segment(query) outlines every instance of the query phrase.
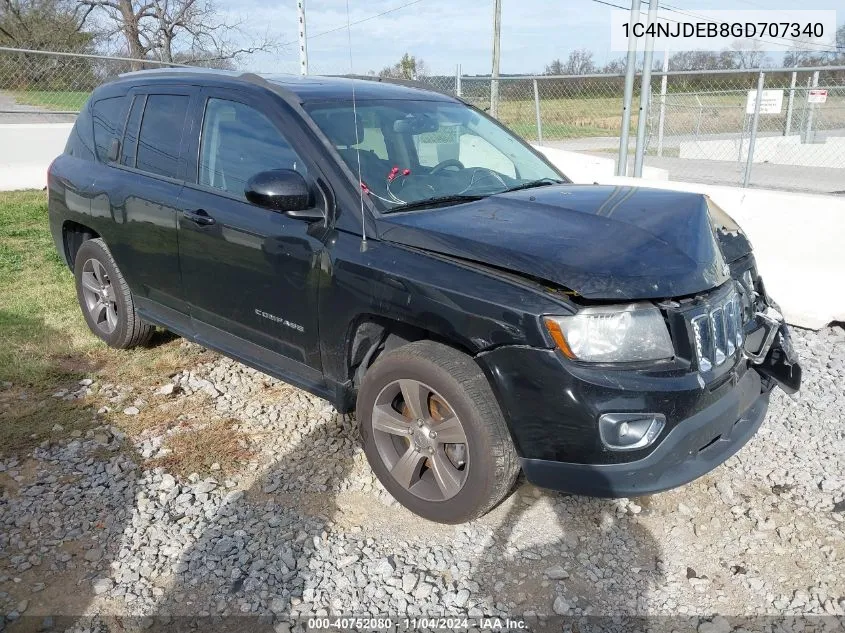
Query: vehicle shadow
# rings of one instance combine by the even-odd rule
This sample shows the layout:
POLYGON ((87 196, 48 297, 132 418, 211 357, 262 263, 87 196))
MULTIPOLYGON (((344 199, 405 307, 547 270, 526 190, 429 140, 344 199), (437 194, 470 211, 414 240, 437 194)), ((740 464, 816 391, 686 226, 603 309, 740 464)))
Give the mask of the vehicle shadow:
MULTIPOLYGON (((530 630, 554 630, 601 631, 612 630, 636 631, 648 629, 649 593, 665 581, 662 549, 650 531, 640 520, 641 506, 629 499, 601 499, 563 494, 535 487, 521 478, 511 496, 495 512, 497 525, 490 540, 492 546, 480 556, 472 574, 483 596, 491 596, 500 618, 523 619, 530 630)), ((590 477, 603 478, 602 472, 591 472, 590 477)))

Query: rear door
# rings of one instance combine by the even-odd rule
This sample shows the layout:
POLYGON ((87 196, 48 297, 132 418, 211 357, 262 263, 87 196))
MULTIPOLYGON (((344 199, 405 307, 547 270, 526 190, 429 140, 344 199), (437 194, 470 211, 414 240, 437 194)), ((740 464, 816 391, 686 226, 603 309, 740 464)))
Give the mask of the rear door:
POLYGON ((247 181, 256 173, 272 169, 294 169, 310 180, 309 170, 284 131, 297 123, 287 120, 274 100, 245 92, 219 88, 206 88, 202 92, 196 119, 203 123, 194 135, 196 145, 191 152, 195 162, 180 201, 179 248, 185 295, 190 307, 193 327, 199 338, 219 348, 299 376, 308 384, 322 381, 317 324, 317 296, 320 271, 318 263, 323 244, 307 222, 249 203, 243 194, 247 181), (295 361, 288 365, 282 357, 295 361))
MULTIPOLYGON (((191 86, 155 86, 145 85, 129 91, 129 111, 119 150, 119 158, 113 162, 114 179, 110 186, 110 208, 100 210, 104 213, 111 213, 115 221, 123 226, 116 233, 115 244, 108 243, 126 276, 132 278, 131 286, 140 312, 183 332, 189 325, 182 289, 178 260, 177 223, 178 200, 183 188, 186 169, 183 141, 189 141, 193 124, 189 116, 192 101, 198 98, 199 89, 191 86)), ((92 204, 96 213, 97 201, 92 204)))

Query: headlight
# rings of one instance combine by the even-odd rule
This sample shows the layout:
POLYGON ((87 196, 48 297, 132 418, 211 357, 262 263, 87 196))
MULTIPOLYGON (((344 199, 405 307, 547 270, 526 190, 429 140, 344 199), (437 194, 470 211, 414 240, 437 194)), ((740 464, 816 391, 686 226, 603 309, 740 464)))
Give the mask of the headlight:
POLYGON ((593 307, 586 308, 571 316, 545 317, 545 324, 554 341, 565 355, 574 359, 596 362, 631 362, 667 359, 674 356, 674 351, 667 327, 659 309, 650 303, 637 303, 628 305, 593 307))

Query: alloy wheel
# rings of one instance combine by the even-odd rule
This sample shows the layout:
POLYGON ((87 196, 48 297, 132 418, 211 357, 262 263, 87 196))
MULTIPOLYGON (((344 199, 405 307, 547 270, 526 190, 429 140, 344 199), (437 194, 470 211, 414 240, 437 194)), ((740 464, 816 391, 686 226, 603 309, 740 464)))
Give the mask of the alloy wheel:
POLYGON ((81 280, 84 303, 93 322, 99 330, 106 334, 111 334, 116 329, 118 322, 117 304, 114 289, 105 267, 99 260, 91 258, 86 261, 83 266, 81 280))
POLYGON ((376 399, 372 413, 373 436, 381 459, 396 481, 415 496, 428 501, 444 501, 453 497, 462 489, 469 471, 469 454, 466 434, 461 421, 445 399, 426 384, 412 379, 402 379, 392 382, 383 388, 376 399))

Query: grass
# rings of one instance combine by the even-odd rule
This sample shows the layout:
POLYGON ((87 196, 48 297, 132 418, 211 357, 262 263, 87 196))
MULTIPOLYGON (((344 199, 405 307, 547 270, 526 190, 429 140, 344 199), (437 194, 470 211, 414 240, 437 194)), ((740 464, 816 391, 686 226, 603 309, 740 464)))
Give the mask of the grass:
POLYGON ((234 470, 253 455, 246 442, 246 434, 234 428, 237 421, 227 420, 216 420, 203 427, 185 430, 168 436, 162 447, 173 451, 166 456, 155 459, 151 465, 164 467, 171 473, 187 476, 193 473, 205 474, 212 473, 211 467, 216 463, 223 473, 234 470))
POLYGON ((79 111, 82 107, 90 95, 90 91, 13 91, 12 95, 16 102, 20 104, 36 106, 51 110, 62 111, 79 111))
MULTIPOLYGON (((51 436, 53 426, 58 423, 68 431, 79 428, 83 418, 93 422, 94 415, 81 407, 104 406, 104 402, 77 402, 51 398, 52 393, 63 387, 73 387, 82 378, 88 377, 98 381, 134 386, 138 392, 165 383, 173 373, 214 357, 212 353, 196 347, 184 348, 178 339, 160 332, 149 346, 132 350, 112 350, 88 330, 77 302, 73 275, 58 256, 49 230, 46 194, 40 191, 18 192, 0 192, 0 365, 0 383, 8 383, 0 391, 0 455, 25 452, 51 436)), ((130 433, 141 431, 147 421, 158 423, 157 409, 152 406, 133 418, 130 433)))

